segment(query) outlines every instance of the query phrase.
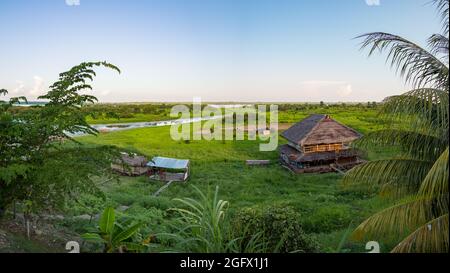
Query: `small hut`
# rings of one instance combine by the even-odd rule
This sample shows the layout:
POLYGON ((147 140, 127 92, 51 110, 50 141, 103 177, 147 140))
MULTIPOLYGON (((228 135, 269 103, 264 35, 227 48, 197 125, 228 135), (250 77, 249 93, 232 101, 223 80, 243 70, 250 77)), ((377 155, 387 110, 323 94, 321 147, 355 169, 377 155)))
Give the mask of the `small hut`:
POLYGON ((288 140, 288 144, 284 145, 280 147, 280 157, 282 164, 297 173, 320 172, 318 173, 338 171, 345 171, 363 162, 360 158, 361 154, 358 150, 351 148, 349 144, 363 136, 353 129, 334 120, 329 115, 320 115, 316 114, 308 117, 301 121, 282 133, 282 137, 288 140))
POLYGON ((139 176, 144 174, 148 172, 148 167, 146 166, 147 162, 147 160, 144 156, 140 156, 136 154, 122 153, 121 152, 121 157, 118 161, 113 162, 111 166, 113 170, 123 175, 135 176, 139 176))
POLYGON ((148 174, 151 179, 169 182, 170 181, 186 182, 189 177, 190 171, 190 161, 183 159, 178 159, 162 157, 154 157, 151 161, 147 163, 148 170, 148 174))

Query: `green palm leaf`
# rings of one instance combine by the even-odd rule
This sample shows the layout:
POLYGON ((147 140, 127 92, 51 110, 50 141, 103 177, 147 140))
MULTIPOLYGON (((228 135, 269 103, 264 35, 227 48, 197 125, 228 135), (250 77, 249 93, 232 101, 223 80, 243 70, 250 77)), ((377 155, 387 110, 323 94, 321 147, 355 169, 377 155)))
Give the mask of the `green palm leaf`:
POLYGON ((422 184, 419 190, 419 195, 422 195, 431 198, 431 197, 444 195, 449 193, 448 192, 449 164, 448 160, 449 156, 449 148, 447 148, 441 155, 435 163, 427 175, 422 184))
POLYGON ((410 235, 391 251, 395 253, 414 252, 425 253, 423 252, 440 253, 449 253, 449 216, 450 215, 446 214, 429 222, 419 228, 410 235))
POLYGON ((448 104, 449 102, 449 98, 448 91, 429 88, 423 88, 421 89, 416 89, 399 96, 391 97, 385 100, 381 110, 381 117, 393 126, 400 124, 417 132, 422 132, 442 137, 448 136, 449 110, 448 104))
POLYGON ((420 184, 427 174, 429 169, 432 165, 432 162, 420 160, 404 158, 399 158, 397 159, 390 159, 371 161, 360 165, 350 170, 343 178, 343 184, 348 186, 349 185, 362 184, 370 187, 388 185, 392 187, 392 185, 399 186, 399 191, 393 193, 412 192, 417 191, 420 185, 420 184))
POLYGON ((417 87, 422 87, 430 85, 440 88, 448 85, 448 67, 438 58, 417 44, 410 41, 399 36, 382 32, 373 32, 356 37, 359 38, 364 38, 361 47, 363 49, 370 46, 369 56, 373 54, 376 51, 388 51, 387 59, 400 75, 405 78, 405 81, 417 87))
POLYGON ((367 150, 376 147, 391 147, 393 146, 401 148, 404 156, 418 160, 431 161, 435 160, 443 151, 445 149, 446 141, 439 137, 426 133, 407 130, 402 130, 394 128, 390 128, 372 132, 365 135, 365 137, 354 143, 356 147, 367 150))
POLYGON ((429 199, 414 197, 409 197, 404 199, 396 205, 387 208, 373 215, 367 219, 356 228, 352 235, 353 238, 357 240, 362 240, 371 237, 394 239, 414 230, 421 225, 426 223, 434 218, 432 209, 433 199, 429 199))
POLYGON ((390 191, 407 197, 396 204, 375 214, 358 226, 353 236, 360 239, 369 236, 404 236, 410 233, 392 252, 449 252, 448 218, 449 202, 448 184, 449 110, 449 83, 448 60, 449 53, 448 30, 449 0, 433 0, 442 16, 444 34, 434 34, 428 40, 429 51, 399 36, 381 32, 369 33, 359 37, 364 38, 362 48, 370 47, 369 56, 376 51, 388 51, 387 59, 406 80, 417 88, 402 95, 386 98, 379 115, 386 125, 385 129, 368 135, 355 145, 367 149, 377 145, 401 147, 402 158, 398 158, 369 162, 353 169, 344 176, 344 184, 359 184, 379 185, 382 193, 390 191))

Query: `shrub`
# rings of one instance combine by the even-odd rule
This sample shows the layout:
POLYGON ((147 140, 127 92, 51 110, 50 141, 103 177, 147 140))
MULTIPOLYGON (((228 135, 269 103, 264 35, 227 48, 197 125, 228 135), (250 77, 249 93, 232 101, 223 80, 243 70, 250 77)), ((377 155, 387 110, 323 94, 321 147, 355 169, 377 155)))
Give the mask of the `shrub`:
POLYGON ((284 252, 317 252, 319 249, 318 244, 314 238, 305 233, 299 221, 301 219, 300 214, 290 207, 282 207, 274 206, 266 208, 245 208, 236 213, 233 223, 233 228, 235 233, 245 236, 262 232, 269 245, 268 249, 284 252))

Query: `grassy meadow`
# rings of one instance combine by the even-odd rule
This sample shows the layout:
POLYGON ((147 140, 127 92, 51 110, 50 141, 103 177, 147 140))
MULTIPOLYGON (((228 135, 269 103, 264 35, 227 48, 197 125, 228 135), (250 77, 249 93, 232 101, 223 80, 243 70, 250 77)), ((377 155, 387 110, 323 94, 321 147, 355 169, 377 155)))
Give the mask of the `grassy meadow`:
MULTIPOLYGON (((144 233, 151 234, 171 231, 171 220, 172 212, 168 210, 173 206, 173 199, 183 197, 195 197, 195 190, 190 185, 194 185, 206 192, 214 190, 215 186, 219 186, 221 198, 230 202, 228 214, 232 216, 238 210, 246 207, 289 206, 301 213, 300 221, 305 231, 319 240, 321 252, 365 252, 364 244, 353 241, 348 235, 350 230, 371 214, 385 206, 387 202, 374 194, 344 187, 340 183, 341 175, 336 173, 294 175, 278 164, 278 151, 259 152, 259 142, 246 140, 242 141, 173 141, 170 136, 170 127, 145 128, 116 132, 102 133, 97 136, 86 136, 77 138, 83 143, 88 144, 114 145, 127 150, 136 151, 149 157, 158 156, 172 157, 191 160, 191 176, 187 184, 180 183, 171 185, 157 197, 152 196, 164 183, 151 181, 144 177, 122 177, 119 182, 111 182, 101 185, 106 194, 106 201, 86 195, 75 202, 67 212, 72 215, 93 214, 99 213, 107 204, 114 207, 127 206, 126 216, 140 220, 147 224, 144 233), (271 159, 272 165, 264 167, 249 167, 244 164, 246 159, 271 159)), ((280 123, 292 123, 300 120, 313 112, 330 114, 335 119, 363 133, 370 132, 378 127, 375 109, 362 107, 319 108, 302 111, 285 110, 280 112, 280 123)), ((64 225, 79 234, 85 232, 96 225, 92 221, 82 220, 66 220, 64 225)), ((387 151, 369 151, 368 156, 372 159, 387 156, 387 151)), ((284 144, 285 140, 280 138, 279 145, 284 144)), ((390 246, 393 242, 381 242, 390 246)))

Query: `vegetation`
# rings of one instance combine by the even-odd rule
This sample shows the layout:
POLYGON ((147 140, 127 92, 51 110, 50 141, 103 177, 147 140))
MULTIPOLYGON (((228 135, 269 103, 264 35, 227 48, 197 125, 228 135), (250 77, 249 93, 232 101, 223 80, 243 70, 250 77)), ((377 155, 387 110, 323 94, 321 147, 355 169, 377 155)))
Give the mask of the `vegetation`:
POLYGON ((126 220, 120 222, 116 220, 116 215, 113 208, 106 208, 103 213, 99 221, 98 230, 96 233, 87 233, 82 236, 84 240, 92 242, 101 242, 104 246, 103 252, 107 253, 118 252, 122 253, 127 252, 142 251, 145 247, 146 242, 144 241, 137 243, 133 241, 137 236, 142 224, 126 220))
POLYGON ((176 240, 176 247, 188 252, 207 253, 228 253, 249 252, 253 253, 260 252, 268 252, 269 250, 259 231, 249 235, 250 239, 244 242, 244 238, 239 234, 237 235, 231 231, 230 219, 227 214, 229 203, 223 200, 219 200, 218 193, 220 187, 216 187, 214 195, 209 194, 205 195, 202 191, 194 187, 198 195, 198 199, 188 198, 179 198, 175 199, 181 206, 176 208, 172 208, 178 215, 175 221, 177 232, 169 235, 176 240))
POLYGON ((395 157, 369 162, 353 169, 344 178, 345 183, 364 183, 379 186, 384 195, 393 196, 397 201, 394 205, 379 212, 367 219, 356 229, 355 234, 358 238, 394 236, 404 239, 394 248, 392 252, 449 252, 449 220, 448 216, 449 200, 448 184, 449 128, 449 84, 448 61, 449 53, 448 32, 449 0, 436 0, 434 2, 442 14, 444 34, 434 34, 428 39, 430 51, 425 50, 416 44, 396 35, 384 33, 372 33, 361 36, 365 38, 362 47, 370 47, 370 54, 378 50, 389 52, 388 57, 391 63, 414 89, 402 95, 387 98, 382 107, 380 117, 386 121, 384 129, 369 133, 359 144, 367 148, 377 146, 398 146, 401 152, 395 157))
MULTIPOLYGON (((81 90, 92 89, 86 80, 93 80, 96 74, 92 68, 101 66, 120 71, 114 66, 105 62, 91 62, 81 64, 66 72, 60 74, 58 81, 53 84, 47 94, 39 98, 50 101, 44 106, 31 108, 26 111, 10 111, 14 103, 24 102, 26 98, 12 98, 9 102, 0 101, 0 178, 0 216, 9 207, 17 202, 21 205, 26 215, 35 212, 41 212, 57 209, 62 209, 68 200, 78 196, 83 193, 101 194, 93 179, 94 176, 102 175, 108 172, 111 159, 116 157, 116 151, 110 147, 100 146, 92 147, 81 145, 69 136, 70 133, 81 132, 92 135, 98 133, 86 122, 84 113, 79 108, 97 100, 93 96, 79 94, 81 90), (72 145, 67 145, 66 140, 70 141, 72 145)), ((0 95, 5 95, 7 91, 1 90, 0 95)))
POLYGON ((267 248, 283 252, 318 252, 319 248, 318 243, 310 236, 305 233, 301 225, 301 215, 292 208, 290 207, 285 207, 276 206, 272 207, 269 207, 257 209, 253 208, 247 208, 240 210, 237 214, 234 225, 235 232, 239 234, 243 231, 245 235, 249 236, 248 240, 251 241, 251 237, 252 235, 262 231, 262 238, 267 241, 267 248))
MULTIPOLYGON (((150 181, 145 177, 122 177, 119 183, 108 183, 101 186, 106 196, 106 200, 89 196, 84 196, 72 202, 67 214, 75 216, 85 214, 95 215, 106 206, 116 207, 128 206, 127 216, 144 224, 141 230, 142 234, 155 236, 150 251, 182 251, 183 244, 176 240, 159 234, 179 234, 179 214, 170 208, 180 208, 182 203, 173 199, 191 198, 200 202, 202 199, 193 185, 206 194, 210 188, 220 187, 220 199, 229 202, 230 206, 225 210, 227 217, 221 222, 225 226, 230 225, 230 231, 240 210, 250 208, 257 210, 273 207, 290 207, 301 216, 298 220, 305 234, 316 238, 320 245, 320 251, 329 252, 337 249, 351 222, 356 223, 387 205, 380 198, 364 191, 341 188, 340 183, 341 175, 332 173, 317 175, 312 174, 300 175, 293 175, 277 164, 279 155, 277 151, 267 152, 259 152, 259 142, 246 140, 242 141, 218 141, 192 140, 188 142, 171 140, 169 126, 102 133, 96 136, 79 137, 77 140, 88 145, 114 145, 123 150, 131 149, 150 158, 154 156, 163 156, 179 158, 187 158, 191 160, 191 177, 187 185, 182 183, 174 183, 158 197, 152 196, 163 184, 150 181), (274 163, 265 167, 249 167, 244 165, 246 159, 269 159, 274 163)), ((365 134, 382 126, 377 122, 375 109, 366 110, 366 105, 356 106, 349 106, 331 109, 333 117, 365 134)), ((66 226, 79 233, 87 232, 92 226, 87 220, 67 221, 66 226)), ((395 149, 377 148, 368 153, 370 159, 379 159, 396 153, 395 149)), ((345 241, 342 245, 342 251, 364 252, 364 244, 345 241)), ((385 249, 398 243, 394 241, 380 240, 385 249)), ((292 111, 279 113, 289 120, 293 120, 292 111)), ((315 111, 319 113, 328 113, 326 109, 318 107, 315 111)), ((244 236, 244 234, 233 234, 226 238, 235 238, 244 236)), ((306 112, 297 112, 295 117, 307 116, 306 112)), ((284 140, 280 138, 280 144, 284 144, 284 140)), ((188 236, 179 236, 185 240, 188 236)), ((272 244, 271 251, 275 251, 272 244)), ((194 251, 187 249, 183 251, 194 251)))
MULTIPOLYGON (((253 252, 362 252, 366 241, 375 239, 380 242, 383 251, 392 249, 396 252, 447 252, 449 247, 448 236, 448 136, 449 114, 448 97, 448 0, 435 0, 444 18, 444 34, 435 34, 429 38, 430 52, 401 37, 385 33, 364 34, 363 48, 370 47, 370 55, 378 50, 389 52, 388 58, 414 90, 402 95, 387 98, 381 105, 373 102, 353 104, 301 103, 279 104, 279 125, 282 130, 310 114, 324 113, 366 135, 357 145, 368 150, 367 163, 355 168, 344 176, 344 184, 355 187, 342 187, 342 175, 337 173, 294 175, 278 164, 278 151, 259 152, 259 141, 212 141, 200 140, 176 141, 171 139, 169 127, 144 128, 122 131, 99 133, 89 124, 167 120, 173 104, 94 104, 96 98, 79 92, 92 87, 87 82, 95 77, 94 67, 104 66, 120 72, 118 68, 106 62, 83 63, 60 75, 59 79, 41 99, 49 101, 46 105, 27 108, 15 107, 27 99, 22 97, 0 102, 0 218, 6 210, 23 213, 27 222, 32 213, 53 213, 57 211, 65 215, 51 222, 55 227, 80 235, 92 244, 82 245, 88 251, 115 252, 253 252), (133 151, 149 157, 161 156, 191 159, 191 177, 188 183, 172 183, 159 197, 152 196, 162 185, 145 177, 114 177, 110 172, 110 162, 117 159, 118 150, 133 151), (249 159, 269 159, 273 164, 259 167, 246 166, 244 161, 249 159), (347 240, 349 231, 355 229, 354 235, 359 241, 347 240), (126 217, 113 208, 126 207, 126 217), (86 135, 72 139, 71 134, 82 132, 86 135), (91 222, 99 213, 99 223, 91 222)), ((4 232, 4 222, 0 222, 0 248, 3 240, 23 241, 4 232)), ((41 249, 31 239, 25 249, 41 249)), ((8 91, 1 89, 0 95, 6 95, 8 91)))

